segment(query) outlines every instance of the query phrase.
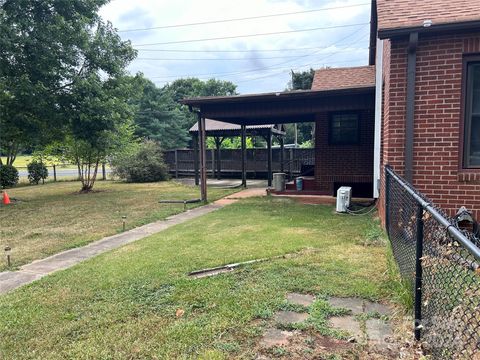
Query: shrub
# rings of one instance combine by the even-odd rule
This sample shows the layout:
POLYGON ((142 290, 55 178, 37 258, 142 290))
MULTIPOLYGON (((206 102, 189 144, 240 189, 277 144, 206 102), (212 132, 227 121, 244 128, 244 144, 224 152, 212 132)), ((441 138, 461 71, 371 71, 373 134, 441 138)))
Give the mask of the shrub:
POLYGON ((48 171, 47 167, 41 162, 33 161, 27 165, 29 182, 32 184, 38 184, 41 179, 43 183, 48 176, 48 171))
POLYGON ((139 183, 144 182, 153 182, 167 180, 168 178, 168 171, 163 159, 163 153, 158 143, 150 140, 145 140, 134 153, 117 157, 111 163, 115 175, 128 182, 135 182, 139 183))
POLYGON ((0 184, 2 188, 12 187, 16 185, 17 184, 19 179, 18 172, 18 171, 14 166, 10 165, 0 165, 0 184))

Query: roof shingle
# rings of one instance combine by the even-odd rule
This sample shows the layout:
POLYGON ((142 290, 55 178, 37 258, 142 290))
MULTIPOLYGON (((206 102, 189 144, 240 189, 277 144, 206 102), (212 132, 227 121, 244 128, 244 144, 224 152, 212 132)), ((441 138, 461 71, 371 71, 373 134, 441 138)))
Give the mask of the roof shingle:
POLYGON ((424 21, 428 20, 432 21, 431 27, 442 25, 475 21, 480 21, 480 0, 377 0, 378 28, 379 32, 403 29, 423 27, 424 21))
POLYGON ((315 73, 312 85, 311 90, 327 91, 328 90, 335 90, 351 88, 374 87, 375 85, 375 66, 363 66, 361 67, 333 68, 327 69, 322 69, 315 71, 315 73))
MULTIPOLYGON (((230 131, 234 132, 236 131, 240 131, 241 127, 240 125, 220 121, 211 119, 205 119, 205 128, 206 132, 213 131, 230 131)), ((264 125, 250 125, 246 126, 246 130, 259 129, 267 129, 276 127, 274 124, 266 124, 264 125)), ((198 132, 198 121, 189 129, 189 132, 198 132)))

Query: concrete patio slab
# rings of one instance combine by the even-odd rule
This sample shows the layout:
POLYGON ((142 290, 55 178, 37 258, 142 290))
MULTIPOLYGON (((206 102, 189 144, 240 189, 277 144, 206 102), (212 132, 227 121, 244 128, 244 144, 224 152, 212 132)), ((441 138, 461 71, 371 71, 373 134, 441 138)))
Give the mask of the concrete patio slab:
POLYGON ((275 314, 275 319, 274 317, 275 322, 282 325, 286 325, 291 324, 304 322, 308 317, 310 315, 307 313, 301 313, 290 311, 279 311, 279 312, 275 314))
POLYGON ((260 343, 261 346, 268 348, 275 346, 280 346, 287 345, 289 341, 289 338, 293 336, 295 332, 286 331, 270 328, 265 333, 260 343))
POLYGON ((331 306, 337 308, 344 308, 350 310, 353 315, 362 314, 364 311, 364 306, 363 299, 357 298, 347 298, 333 297, 328 300, 328 301, 331 306))
POLYGON ((354 316, 345 316, 343 317, 333 317, 329 319, 330 323, 332 327, 337 329, 347 331, 350 335, 354 336, 357 341, 362 340, 364 336, 362 331, 360 327, 360 323, 356 320, 354 316))
POLYGON ((383 304, 374 302, 366 301, 364 302, 365 306, 365 312, 368 313, 376 313, 382 316, 390 315, 391 311, 389 307, 383 304))
POLYGON ((366 323, 367 336, 370 344, 374 345, 381 348, 387 348, 389 344, 385 341, 392 335, 392 329, 391 325, 384 321, 379 319, 368 319, 366 323))
POLYGON ((288 293, 290 294, 287 294, 286 298, 288 302, 297 305, 305 306, 307 307, 311 305, 312 305, 315 300, 315 296, 307 294, 292 293, 288 293))

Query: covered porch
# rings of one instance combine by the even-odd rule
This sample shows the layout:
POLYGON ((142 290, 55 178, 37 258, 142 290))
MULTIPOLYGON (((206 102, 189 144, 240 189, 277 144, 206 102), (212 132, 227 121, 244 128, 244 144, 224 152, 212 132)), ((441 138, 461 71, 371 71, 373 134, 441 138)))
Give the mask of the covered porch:
POLYGON ((190 110, 198 114, 198 140, 200 160, 200 184, 202 200, 207 201, 206 118, 239 125, 241 135, 242 163, 245 159, 247 126, 309 122, 315 122, 315 161, 312 190, 308 192, 313 194, 333 196, 339 186, 348 185, 353 187, 354 196, 363 197, 373 191, 374 116, 375 100, 375 85, 369 84, 336 89, 311 90, 219 97, 211 97, 184 99, 182 103, 189 106, 190 110))
MULTIPOLYGON (((242 185, 246 187, 246 166, 247 158, 243 146, 247 136, 253 138, 260 137, 265 140, 267 155, 267 174, 268 186, 272 186, 272 144, 274 136, 277 139, 280 146, 280 171, 284 171, 283 167, 284 161, 284 142, 285 130, 282 124, 270 124, 248 125, 244 127, 234 123, 229 123, 211 119, 205 119, 205 138, 209 137, 213 138, 215 145, 215 150, 212 154, 212 161, 213 167, 212 176, 220 180, 222 172, 222 155, 221 146, 225 139, 230 138, 240 137, 242 145, 241 157, 242 169, 242 185)), ((194 161, 195 183, 197 186, 199 182, 199 123, 195 123, 189 130, 193 140, 194 154, 194 161)))

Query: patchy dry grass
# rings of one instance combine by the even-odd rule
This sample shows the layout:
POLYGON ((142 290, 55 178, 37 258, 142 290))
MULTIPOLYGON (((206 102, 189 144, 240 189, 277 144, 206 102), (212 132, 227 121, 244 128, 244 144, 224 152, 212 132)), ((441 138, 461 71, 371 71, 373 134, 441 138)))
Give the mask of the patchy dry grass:
MULTIPOLYGON (((22 187, 8 190, 9 197, 21 200, 10 206, 0 206, 0 250, 7 244, 13 249, 12 258, 14 267, 39 259, 66 249, 81 246, 106 236, 122 231, 122 216, 127 216, 127 229, 158 220, 183 211, 183 204, 158 204, 159 199, 190 199, 199 197, 198 189, 173 182, 138 184, 128 184, 120 182, 98 182, 95 186, 96 191, 88 194, 79 194, 80 182, 67 182, 51 183, 43 185, 22 187)), ((232 192, 232 190, 210 189, 209 196, 211 200, 219 198, 232 192)), ((6 264, 1 260, 0 270, 5 270, 6 264)), ((198 204, 193 204, 188 207, 198 206, 198 204)))
MULTIPOLYGON (((59 272, 0 298, 0 331, 2 338, 0 345, 0 358, 11 359, 197 359, 254 358, 256 346, 265 326, 274 313, 285 306, 285 296, 289 291, 314 294, 321 298, 327 296, 355 296, 376 300, 387 297, 385 246, 366 246, 360 245, 372 223, 372 218, 334 215, 330 206, 309 206, 272 198, 245 200, 92 259, 65 271, 59 272), (271 258, 271 260, 242 267, 235 271, 213 277, 194 280, 186 275, 193 270, 259 258, 271 258), (294 256, 277 257, 294 252, 294 256)), ((325 323, 320 315, 313 319, 322 327, 325 323)))

